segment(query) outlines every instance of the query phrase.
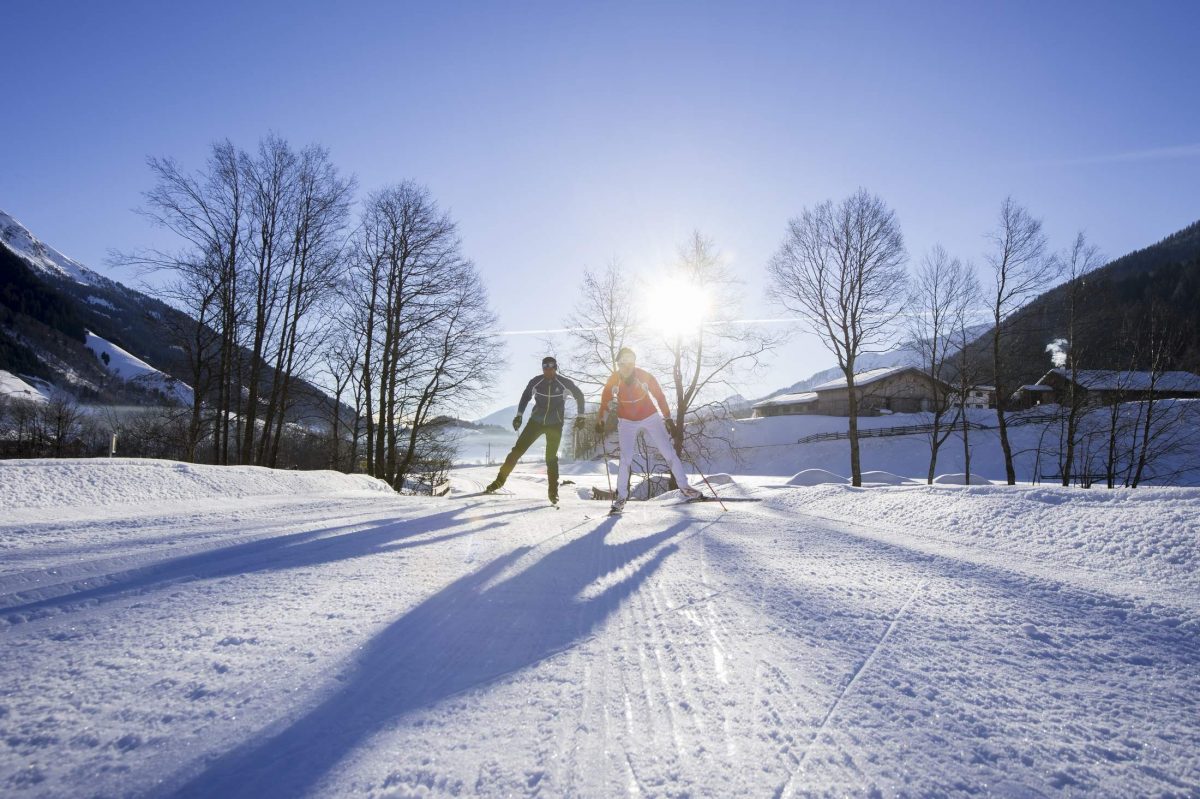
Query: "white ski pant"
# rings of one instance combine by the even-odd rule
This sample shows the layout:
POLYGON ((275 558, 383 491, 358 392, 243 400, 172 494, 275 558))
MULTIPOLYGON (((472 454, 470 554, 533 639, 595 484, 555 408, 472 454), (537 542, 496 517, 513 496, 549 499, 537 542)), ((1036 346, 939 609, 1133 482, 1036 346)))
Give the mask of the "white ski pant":
POLYGON ((675 451, 662 416, 656 413, 642 420, 618 419, 618 431, 620 451, 620 462, 617 480, 617 499, 627 499, 628 487, 632 463, 635 454, 638 434, 644 433, 647 441, 666 461, 680 489, 691 488, 682 462, 675 451))

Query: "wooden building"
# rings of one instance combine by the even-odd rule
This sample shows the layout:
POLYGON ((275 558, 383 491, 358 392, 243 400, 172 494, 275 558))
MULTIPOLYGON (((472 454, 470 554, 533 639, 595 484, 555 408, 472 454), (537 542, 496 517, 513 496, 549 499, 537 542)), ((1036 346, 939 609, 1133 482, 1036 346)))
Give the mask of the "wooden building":
MULTIPOLYGON (((940 384, 918 367, 889 367, 855 374, 855 391, 858 401, 860 415, 869 416, 887 412, 910 413, 932 410, 940 386, 942 393, 951 390, 944 384, 940 384)), ((753 406, 755 417, 807 414, 833 416, 849 416, 849 391, 844 377, 818 385, 808 392, 779 395, 757 403, 753 406)))
POLYGON ((1069 402, 1072 382, 1075 386, 1076 396, 1086 404, 1103 405, 1149 399, 1200 398, 1200 376, 1185 371, 1172 371, 1160 373, 1112 370, 1078 370, 1073 377, 1070 369, 1058 368, 1046 373, 1036 384, 1021 387, 1012 397, 1014 408, 1025 408, 1047 403, 1065 404, 1069 402))

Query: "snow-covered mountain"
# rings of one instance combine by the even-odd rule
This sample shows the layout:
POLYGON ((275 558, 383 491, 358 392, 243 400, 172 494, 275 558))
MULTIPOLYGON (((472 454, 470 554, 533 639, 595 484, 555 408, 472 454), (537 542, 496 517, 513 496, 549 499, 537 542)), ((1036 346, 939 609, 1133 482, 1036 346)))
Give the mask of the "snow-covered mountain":
POLYGON ((34 268, 54 278, 64 278, 84 285, 97 286, 113 286, 114 282, 86 267, 82 264, 40 241, 26 228, 10 215, 0 209, 0 241, 34 268))
POLYGON ((160 301, 103 276, 43 242, 12 216, 0 211, 0 367, 28 381, 39 379, 84 400, 140 403, 184 400, 172 385, 181 381, 185 373, 181 351, 173 345, 177 332, 193 324, 188 317, 160 301), (96 347, 110 351, 108 362, 103 361, 96 347), (143 366, 132 371, 121 369, 136 362, 143 366), (143 376, 152 372, 160 376, 150 381, 143 376))
MULTIPOLYGON (((190 373, 182 350, 176 343, 186 331, 194 330, 195 320, 165 303, 104 276, 46 244, 12 216, 0 210, 0 368, 41 390, 44 383, 88 402, 130 404, 191 403, 190 373)), ((329 399, 315 389, 303 383, 296 413, 325 416, 329 399)))
POLYGON ((140 385, 174 398, 181 404, 188 405, 192 404, 193 394, 191 387, 159 370, 114 344, 88 331, 86 335, 86 345, 104 365, 108 371, 126 381, 140 385))
POLYGON ((511 428, 511 422, 517 411, 517 405, 513 405, 505 407, 475 421, 476 424, 488 426, 497 426, 505 428, 511 428))

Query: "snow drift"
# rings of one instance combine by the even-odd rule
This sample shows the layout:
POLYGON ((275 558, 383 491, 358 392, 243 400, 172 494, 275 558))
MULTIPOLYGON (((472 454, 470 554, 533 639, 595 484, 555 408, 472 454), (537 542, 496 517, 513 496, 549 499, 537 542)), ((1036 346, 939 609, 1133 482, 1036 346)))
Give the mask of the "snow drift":
POLYGON ((392 493, 384 482, 363 475, 348 475, 333 471, 289 471, 250 466, 208 466, 161 460, 114 458, 110 459, 12 460, 0 461, 0 510, 108 506, 134 503, 276 496, 326 495, 348 492, 392 493))

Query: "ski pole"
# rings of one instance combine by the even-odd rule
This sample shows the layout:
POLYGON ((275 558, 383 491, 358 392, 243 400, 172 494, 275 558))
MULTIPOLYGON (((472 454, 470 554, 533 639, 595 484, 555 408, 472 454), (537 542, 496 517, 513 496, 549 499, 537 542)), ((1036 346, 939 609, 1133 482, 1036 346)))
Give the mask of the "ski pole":
POLYGON ((608 488, 610 498, 614 498, 610 473, 609 462, 609 457, 605 440, 602 436, 601 443, 602 452, 605 464, 606 476, 606 481, 608 488))
POLYGON ((714 497, 719 503, 724 511, 728 510, 721 499, 719 495, 715 490, 704 474, 696 465, 694 461, 688 461, 701 477, 703 481, 713 493, 714 497))

